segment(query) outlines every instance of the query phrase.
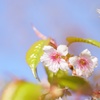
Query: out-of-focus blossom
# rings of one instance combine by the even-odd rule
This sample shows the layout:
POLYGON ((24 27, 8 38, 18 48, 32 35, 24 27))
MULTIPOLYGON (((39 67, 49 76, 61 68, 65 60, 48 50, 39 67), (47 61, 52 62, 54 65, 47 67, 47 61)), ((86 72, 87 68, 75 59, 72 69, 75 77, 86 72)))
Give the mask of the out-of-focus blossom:
POLYGON ((65 71, 69 69, 68 67, 68 63, 62 58, 62 56, 66 56, 68 53, 68 47, 65 45, 59 45, 57 48, 57 50, 55 49, 51 46, 44 46, 43 51, 44 49, 44 53, 40 60, 41 60, 42 63, 43 61, 44 66, 48 67, 49 70, 55 73, 60 69, 64 71, 65 71))
POLYGON ((100 15, 100 9, 97 9, 97 11, 100 15))
POLYGON ((91 97, 87 98, 84 100, 91 100, 91 97))
MULTIPOLYGON (((57 100, 67 100, 67 95, 65 93, 63 96, 56 99, 57 100)), ((69 99, 68 98, 68 100, 69 100, 69 99)))
MULTIPOLYGON (((100 14, 100 9, 97 9, 97 13, 100 14)), ((100 16, 99 15, 99 17, 100 17, 100 16)))
POLYGON ((70 64, 76 67, 76 75, 81 76, 89 77, 92 73, 93 72, 95 67, 97 67, 98 61, 99 60, 95 57, 90 55, 92 54, 90 52, 88 49, 85 49, 85 50, 81 52, 81 54, 77 57, 78 56, 70 57, 69 60, 70 64))
POLYGON ((100 100, 100 90, 95 90, 93 93, 93 97, 92 95, 93 100, 100 100))
POLYGON ((60 97, 57 99, 55 100, 64 100, 60 97))

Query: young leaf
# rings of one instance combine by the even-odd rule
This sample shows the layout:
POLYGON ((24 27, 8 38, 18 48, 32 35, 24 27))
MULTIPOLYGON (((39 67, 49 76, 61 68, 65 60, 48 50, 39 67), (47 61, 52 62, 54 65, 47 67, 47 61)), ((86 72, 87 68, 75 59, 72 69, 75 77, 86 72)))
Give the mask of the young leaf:
POLYGON ((65 39, 68 41, 68 46, 73 43, 76 42, 82 42, 86 43, 91 44, 100 48, 100 42, 97 41, 92 39, 86 39, 75 37, 69 37, 65 39))
POLYGON ((41 95, 41 87, 38 85, 31 83, 26 82, 26 83, 17 89, 14 96, 12 100, 39 100, 39 98, 41 95))
POLYGON ((7 84, 7 87, 6 85, 2 93, 1 100, 12 100, 12 96, 13 96, 17 88, 25 82, 23 81, 13 81, 15 82, 11 82, 7 84))
POLYGON ((2 94, 1 100, 39 100, 39 98, 41 95, 41 89, 42 89, 40 85, 35 84, 23 81, 19 80, 17 81, 15 81, 8 84, 5 88, 5 89, 2 94))
POLYGON ((47 74, 48 80, 50 83, 50 84, 54 84, 52 85, 56 84, 57 80, 58 79, 62 77, 64 77, 68 75, 68 72, 66 71, 59 70, 56 74, 51 71, 46 67, 45 68, 47 74))
POLYGON ((84 79, 80 77, 76 76, 66 76, 58 79, 58 84, 63 87, 67 87, 71 89, 72 90, 79 92, 79 93, 88 94, 90 95, 92 93, 92 89, 89 83, 84 79))
POLYGON ((46 66, 45 69, 47 76, 49 82, 52 83, 53 82, 54 74, 52 71, 50 71, 46 66))
POLYGON ((46 39, 48 40, 40 40, 34 43, 27 52, 26 55, 26 61, 30 67, 32 71, 35 78, 39 79, 37 75, 37 66, 40 61, 40 57, 42 56, 43 52, 43 48, 44 46, 49 44, 50 40, 51 39, 46 39))
POLYGON ((59 70, 55 76, 57 79, 68 76, 68 71, 65 71, 59 70))

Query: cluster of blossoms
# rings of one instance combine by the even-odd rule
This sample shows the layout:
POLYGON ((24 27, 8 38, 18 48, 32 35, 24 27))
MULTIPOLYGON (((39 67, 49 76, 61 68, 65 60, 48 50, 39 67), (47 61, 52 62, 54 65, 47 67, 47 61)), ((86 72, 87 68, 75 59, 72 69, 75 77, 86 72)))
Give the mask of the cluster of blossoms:
POLYGON ((97 67, 98 63, 98 59, 96 57, 92 56, 91 55, 90 51, 87 49, 85 49, 85 50, 81 52, 79 56, 74 56, 68 57, 67 61, 65 58, 67 57, 68 53, 68 47, 65 45, 60 45, 56 48, 58 49, 56 49, 51 46, 44 46, 43 50, 44 52, 43 56, 41 57, 41 61, 46 68, 47 66, 49 70, 55 73, 57 73, 58 70, 61 70, 66 71, 70 69, 70 65, 72 66, 75 73, 73 74, 79 76, 83 76, 87 78, 88 77, 93 73, 95 67, 97 67))
MULTIPOLYGON (((72 55, 69 53, 68 48, 66 45, 61 45, 57 46, 56 42, 52 39, 51 39, 49 44, 48 46, 44 46, 43 49, 44 53, 41 57, 40 60, 43 64, 44 66, 48 68, 48 70, 49 70, 55 74, 60 70, 65 71, 71 70, 72 71, 72 75, 81 76, 87 78, 92 75, 92 74, 94 70, 94 68, 96 68, 98 64, 98 61, 97 57, 92 56, 90 51, 87 49, 83 50, 78 56, 72 55)), ((33 29, 38 37, 44 40, 48 38, 41 33, 33 26, 33 29)), ((85 100, 98 100, 95 98, 99 98, 98 95, 100 95, 100 91, 98 92, 96 92, 92 94, 93 96, 88 99, 85 100)), ((61 97, 60 98, 57 94, 57 96, 56 100, 66 100, 66 96, 65 94, 61 97)), ((95 41, 95 45, 99 47, 97 44, 98 44, 100 43, 95 41)), ((100 13, 100 9, 97 9, 97 12, 100 13)), ((94 44, 93 43, 92 43, 89 41, 90 44, 94 44)), ((50 92, 51 94, 55 93, 50 92)), ((68 46, 70 44, 69 42, 68 46)), ((50 89, 52 87, 51 85, 50 89)), ((86 40, 86 42, 87 41, 89 40, 86 40)), ((85 41, 84 39, 81 40, 84 40, 85 41)))

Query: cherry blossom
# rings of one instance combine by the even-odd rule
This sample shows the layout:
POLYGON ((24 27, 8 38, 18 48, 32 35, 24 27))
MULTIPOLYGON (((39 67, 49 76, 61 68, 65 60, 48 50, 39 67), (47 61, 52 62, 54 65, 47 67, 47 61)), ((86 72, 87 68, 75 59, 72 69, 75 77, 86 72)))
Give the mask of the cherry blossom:
POLYGON ((62 56, 66 56, 68 53, 68 47, 65 45, 60 45, 56 48, 58 49, 55 49, 51 46, 44 46, 43 50, 44 52, 43 56, 40 58, 41 62, 45 65, 44 66, 48 67, 49 70, 55 73, 60 69, 64 71, 68 70, 69 68, 68 69, 68 64, 62 57, 62 56))
POLYGON ((98 61, 98 59, 96 57, 92 56, 91 55, 90 51, 87 49, 85 49, 85 50, 81 52, 81 54, 77 57, 78 56, 70 57, 69 59, 69 63, 74 66, 76 67, 76 75, 81 76, 89 77, 92 73, 93 72, 95 67, 97 67, 98 61))

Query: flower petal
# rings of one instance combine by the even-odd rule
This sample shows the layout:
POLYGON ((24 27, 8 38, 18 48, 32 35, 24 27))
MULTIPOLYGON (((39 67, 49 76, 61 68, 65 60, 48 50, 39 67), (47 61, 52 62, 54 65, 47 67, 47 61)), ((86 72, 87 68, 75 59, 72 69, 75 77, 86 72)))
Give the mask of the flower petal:
POLYGON ((61 54, 62 56, 66 56, 68 53, 68 47, 65 45, 59 45, 57 48, 57 52, 61 54))
POLYGON ((91 52, 87 49, 86 49, 82 51, 80 56, 84 56, 89 57, 91 56, 91 52))
POLYGON ((74 66, 76 65, 78 57, 76 56, 72 57, 69 58, 69 63, 74 66))
POLYGON ((56 63, 53 62, 49 67, 48 65, 48 69, 53 72, 56 73, 59 69, 60 65, 56 63))
POLYGON ((60 69, 64 71, 68 70, 69 69, 68 64, 64 59, 61 59, 60 62, 60 69))
POLYGON ((98 63, 98 58, 97 57, 93 57, 92 55, 91 59, 93 63, 93 66, 94 68, 97 67, 98 63))
POLYGON ((53 52, 57 52, 56 51, 52 46, 44 46, 43 50, 45 53, 49 53, 49 54, 53 52))
POLYGON ((42 62, 48 60, 49 60, 49 56, 45 53, 41 56, 40 61, 42 62))
POLYGON ((82 71, 81 70, 77 68, 76 71, 76 75, 81 76, 82 76, 82 71))
POLYGON ((40 61, 43 63, 44 66, 50 66, 52 62, 52 61, 49 56, 49 54, 48 56, 45 52, 42 57, 41 55, 40 61))
POLYGON ((91 67, 90 69, 82 70, 82 75, 86 77, 87 78, 91 76, 93 72, 93 69, 91 67))

